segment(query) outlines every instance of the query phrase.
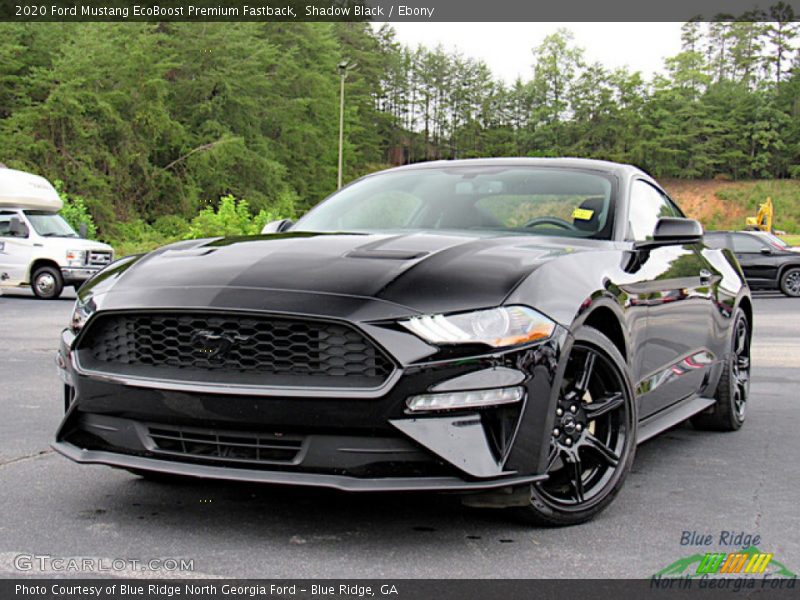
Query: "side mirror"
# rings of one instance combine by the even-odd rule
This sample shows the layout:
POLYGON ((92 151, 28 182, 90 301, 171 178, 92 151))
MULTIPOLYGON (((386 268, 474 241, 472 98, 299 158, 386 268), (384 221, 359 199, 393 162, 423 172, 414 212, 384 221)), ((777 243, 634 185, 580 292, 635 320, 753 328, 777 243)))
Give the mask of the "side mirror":
POLYGON ((280 220, 272 221, 268 223, 262 228, 261 233, 262 234, 280 233, 288 230, 294 223, 291 219, 282 219, 280 220))
POLYGON ((9 222, 9 233, 14 237, 27 237, 27 229, 18 217, 12 217, 9 222))
POLYGON ((665 246, 674 245, 692 244, 701 242, 703 238, 703 229, 699 221, 691 219, 675 217, 662 217, 657 222, 654 231, 652 239, 638 242, 636 242, 636 247, 640 249, 647 249, 665 246))
POLYGON ((761 254, 764 255, 772 255, 773 253, 772 249, 765 247, 763 247, 760 251, 761 254))
POLYGON ((88 233, 88 225, 84 222, 82 222, 79 227, 79 236, 82 238, 86 238, 88 233))

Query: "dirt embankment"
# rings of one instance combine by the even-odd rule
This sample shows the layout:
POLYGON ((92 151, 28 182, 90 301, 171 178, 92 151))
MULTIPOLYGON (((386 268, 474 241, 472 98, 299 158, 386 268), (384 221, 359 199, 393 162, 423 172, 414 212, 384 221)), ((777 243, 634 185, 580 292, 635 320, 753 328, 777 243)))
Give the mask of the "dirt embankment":
POLYGON ((660 181, 667 191, 689 217, 697 219, 708 226, 712 223, 715 227, 739 229, 744 226, 746 217, 750 216, 745 208, 737 203, 721 199, 716 195, 718 191, 745 187, 753 184, 749 182, 739 182, 708 180, 668 180, 660 181))

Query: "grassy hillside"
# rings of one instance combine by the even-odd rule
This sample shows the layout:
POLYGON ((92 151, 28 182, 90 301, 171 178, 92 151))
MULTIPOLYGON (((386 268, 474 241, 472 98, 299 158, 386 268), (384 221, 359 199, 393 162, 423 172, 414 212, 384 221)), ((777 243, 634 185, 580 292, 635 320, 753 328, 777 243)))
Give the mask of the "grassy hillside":
POLYGON ((800 234, 800 180, 789 180, 732 181, 700 180, 667 180, 662 182, 669 193, 691 217, 699 219, 707 229, 742 229, 745 224, 745 218, 756 214, 758 205, 768 197, 772 198, 775 209, 774 229, 784 231, 790 234, 800 234))
POLYGON ((800 235, 786 235, 781 237, 785 240, 785 242, 793 246, 800 246, 800 235))

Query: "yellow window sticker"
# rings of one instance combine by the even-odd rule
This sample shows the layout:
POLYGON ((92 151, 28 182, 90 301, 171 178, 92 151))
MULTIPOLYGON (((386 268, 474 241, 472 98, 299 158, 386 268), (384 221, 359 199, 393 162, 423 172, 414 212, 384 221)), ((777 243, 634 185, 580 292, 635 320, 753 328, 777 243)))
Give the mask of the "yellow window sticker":
POLYGON ((585 220, 591 220, 594 214, 594 211, 590 209, 576 208, 572 214, 572 219, 585 220))

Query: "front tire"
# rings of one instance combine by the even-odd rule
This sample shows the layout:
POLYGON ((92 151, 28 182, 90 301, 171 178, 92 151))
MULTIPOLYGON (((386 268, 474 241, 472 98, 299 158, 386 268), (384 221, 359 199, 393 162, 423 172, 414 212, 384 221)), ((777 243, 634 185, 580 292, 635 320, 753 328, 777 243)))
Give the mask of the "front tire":
POLYGON ((699 430, 734 431, 740 429, 745 420, 750 386, 750 348, 751 342, 750 325, 743 310, 738 308, 735 315, 730 352, 722 372, 715 396, 717 401, 708 411, 700 413, 691 418, 692 425, 699 430))
POLYGON ((782 293, 790 297, 800 297, 800 268, 796 267, 792 267, 783 272, 780 279, 780 289, 782 293))
POLYGON ((32 289, 36 297, 40 299, 53 300, 59 298, 63 290, 64 284, 62 276, 59 270, 53 267, 48 266, 44 266, 37 269, 34 273, 31 284, 32 289))
POLYGON ((632 465, 635 456, 637 415, 631 378, 625 360, 611 341, 596 329, 586 327, 577 331, 560 387, 546 470, 549 480, 532 485, 531 504, 519 510, 520 516, 529 522, 547 526, 568 526, 588 521, 607 507, 618 493, 632 465))

